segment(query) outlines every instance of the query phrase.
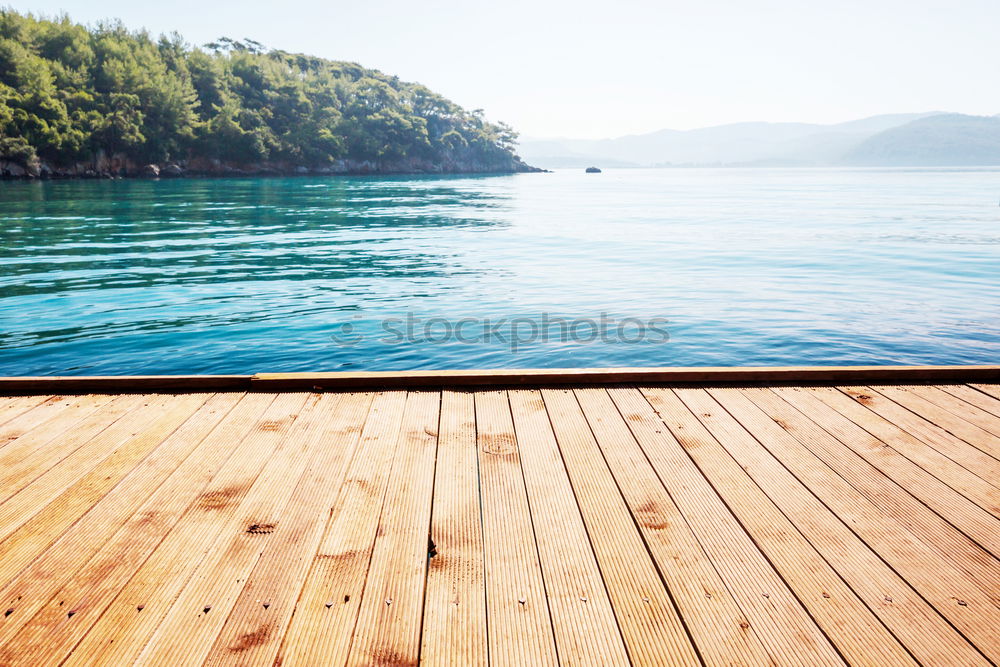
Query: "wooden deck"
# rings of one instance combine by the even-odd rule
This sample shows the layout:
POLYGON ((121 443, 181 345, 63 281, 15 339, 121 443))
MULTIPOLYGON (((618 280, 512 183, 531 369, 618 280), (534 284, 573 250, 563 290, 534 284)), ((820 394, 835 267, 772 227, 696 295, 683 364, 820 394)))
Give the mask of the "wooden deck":
POLYGON ((697 387, 618 383, 543 388, 538 387, 362 391, 43 395, 0 397, 0 665, 392 664, 600 665, 851 664, 987 665, 1000 659, 1000 384, 697 387))

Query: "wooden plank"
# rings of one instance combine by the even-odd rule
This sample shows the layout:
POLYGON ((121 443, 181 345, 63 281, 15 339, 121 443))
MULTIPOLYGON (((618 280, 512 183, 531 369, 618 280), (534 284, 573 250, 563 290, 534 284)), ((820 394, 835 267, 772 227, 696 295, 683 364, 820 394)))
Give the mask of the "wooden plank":
MULTIPOLYGON (((242 392, 250 389, 250 375, 190 375, 186 376, 47 376, 25 377, 0 377, 0 395, 77 394, 103 393, 114 394, 134 392, 143 393, 242 392)), ((973 371, 977 375, 982 371, 973 371)))
POLYGON ((556 439, 572 483, 633 664, 650 665, 691 665, 700 663, 699 655, 690 638, 680 615, 652 560, 645 544, 578 403, 570 390, 544 390, 543 395, 556 439))
MULTIPOLYGON (((845 446, 818 423, 783 399, 783 395, 791 395, 787 401, 795 400, 796 392, 786 391, 780 395, 768 389, 743 389, 742 394, 819 460, 809 462, 816 466, 825 465, 885 515, 892 518, 928 546, 960 569, 963 576, 974 578, 981 591, 992 598, 993 602, 1000 605, 1000 590, 992 590, 992 582, 1000 580, 1000 562, 880 471, 845 446)), ((962 501, 966 500, 945 486, 938 484, 962 501)), ((1000 527, 1000 522, 991 519, 995 533, 1000 527)), ((967 509, 980 510, 966 501, 967 509)), ((829 422, 821 414, 819 420, 829 422)), ((813 398, 823 408, 827 407, 813 398)), ((989 516, 979 511, 989 521, 989 516)))
MULTIPOLYGON (((124 481, 118 483, 119 493, 106 495, 43 553, 10 581, 9 575, 24 566, 17 560, 5 557, 2 562, 4 573, 0 581, 6 583, 0 591, 0 607, 13 610, 0 624, 0 645, 6 644, 52 597, 73 575, 125 522, 140 502, 149 496, 163 478, 177 465, 173 462, 136 468, 136 463, 167 438, 206 400, 207 395, 190 395, 177 398, 152 420, 147 414, 144 428, 130 425, 126 432, 135 433, 124 438, 120 447, 94 470, 108 466, 104 476, 122 478, 119 470, 144 473, 127 475, 139 483, 133 486, 124 481)), ((34 544, 29 551, 33 557, 34 544)), ((31 534, 24 541, 30 543, 31 534)), ((19 556, 27 550, 21 548, 19 556)))
MULTIPOLYGON (((896 451, 970 500, 995 517, 1000 517, 1000 489, 968 470, 879 414, 872 411, 861 402, 834 388, 807 388, 802 391, 807 391, 896 451)), ((864 402, 870 399, 862 398, 864 402)))
MULTIPOLYGON (((110 401, 83 406, 82 411, 68 410, 52 417, 45 426, 41 426, 20 437, 0 453, 0 505, 6 506, 10 500, 25 488, 47 475, 51 477, 55 466, 72 453, 95 438, 98 434, 124 415, 141 406, 144 399, 140 396, 119 396, 110 401)), ((14 530, 21 523, 14 524, 14 514, 7 510, 0 518, 0 540, 14 530)), ((35 499, 29 507, 35 511, 40 510, 43 501, 35 499)))
MULTIPOLYGON (((268 391, 300 390, 321 387, 326 390, 346 390, 368 388, 431 388, 469 386, 492 388, 500 386, 528 385, 650 383, 693 384, 719 383, 828 384, 891 382, 995 382, 1000 379, 1000 366, 866 366, 784 367, 690 367, 620 368, 509 369, 384 372, 284 373, 258 373, 251 378, 251 387, 268 391)), ((48 387, 53 392, 64 391, 54 384, 48 387)))
POLYGON ((610 391, 626 421, 719 571, 765 645, 769 646, 778 664, 815 664, 817 660, 832 661, 844 659, 853 664, 912 664, 912 658, 779 509, 732 458, 672 391, 645 388, 641 391, 620 389, 610 391), (830 641, 840 654, 830 655, 830 641))
POLYGON ((261 556, 249 577, 223 629, 205 660, 205 664, 273 664, 310 566, 319 546, 325 519, 336 500, 347 469, 353 457, 363 424, 373 398, 372 394, 352 394, 337 397, 325 396, 309 418, 312 422, 303 437, 312 453, 312 459, 296 485, 295 491, 261 556))
MULTIPOLYGON (((119 397, 75 426, 71 433, 9 465, 5 471, 5 482, 10 494, 0 505, 0 540, 5 539, 30 521, 36 526, 43 522, 48 526, 50 535, 57 523, 46 523, 47 519, 34 520, 41 512, 46 517, 56 516, 54 512, 63 512, 60 518, 74 519, 88 507, 83 499, 73 504, 79 511, 75 513, 67 512, 67 500, 82 488, 94 489, 94 493, 86 494, 91 498, 99 497, 93 486, 87 487, 80 483, 81 479, 93 480, 95 476, 91 471, 100 466, 102 474, 107 466, 99 465, 128 436, 149 419, 139 412, 149 399, 140 397, 119 397), (57 499, 61 500, 51 510, 47 505, 57 499), (37 461, 38 472, 31 465, 37 461)), ((98 488, 109 488, 120 478, 108 479, 111 484, 98 484, 98 488)), ((150 447, 156 447, 156 443, 148 443, 150 447)), ((4 548, 0 545, 0 558, 4 548)), ((68 525, 63 521, 58 525, 68 525)))
POLYGON ((245 490, 236 511, 227 517, 218 540, 193 573, 138 658, 138 662, 176 666, 202 664, 227 619, 256 562, 272 538, 274 527, 282 522, 283 509, 294 491, 295 484, 310 458, 302 435, 309 429, 309 420, 319 395, 289 394, 279 396, 265 413, 266 421, 252 439, 256 448, 240 460, 236 460, 227 480, 215 479, 209 492, 214 496, 229 488, 245 490))
POLYGON ((40 447, 66 431, 75 421, 82 419, 111 400, 112 396, 98 395, 86 395, 65 399, 57 396, 46 401, 14 418, 0 428, 0 454, 3 458, 4 469, 15 461, 21 460, 40 447))
POLYGON ((311 664, 345 665, 356 625, 369 565, 399 434, 406 397, 404 392, 389 392, 376 395, 363 429, 360 442, 335 506, 325 527, 325 533, 311 567, 275 664, 311 664))
POLYGON ((987 412, 995 416, 1000 417, 1000 399, 992 396, 970 385, 960 384, 951 384, 949 385, 939 385, 938 388, 967 403, 987 412))
MULTIPOLYGON (((421 395, 381 394, 365 418, 364 397, 349 416, 344 395, 315 396, 289 428, 287 405, 242 421, 217 413, 238 400, 236 395, 120 396, 74 421, 66 404, 81 410, 92 396, 0 399, 15 415, 1 425, 17 450, 0 449, 0 482, 6 478, 9 498, 0 506, 0 608, 0 664, 312 664, 521 663, 750 664, 773 663, 984 664, 999 657, 1000 561, 986 552, 999 538, 997 481, 957 463, 934 446, 971 458, 985 454, 952 432, 993 436, 990 394, 947 385, 884 389, 909 393, 910 408, 864 388, 926 426, 921 440, 835 388, 679 390, 614 388, 444 392, 438 425, 435 399, 414 408, 421 395), (513 624, 492 614, 499 597, 534 577, 534 587, 509 605, 513 624), (759 560, 777 585, 747 577, 746 557, 759 560), (677 396, 709 401, 704 415, 677 396), (247 533, 250 517, 275 527, 247 533), (250 480, 241 489, 221 489, 224 480, 250 480), (243 435, 259 426, 268 446, 243 435), (538 634, 517 637, 518 621, 538 634), (506 589, 492 579, 506 567, 506 589)), ((270 404, 273 395, 244 396, 229 415, 255 399, 270 404)))
POLYGON ((420 657, 421 663, 429 665, 447 665, 459 662, 470 667, 487 665, 487 631, 483 544, 475 418, 474 395, 470 392, 443 391, 442 398, 431 527, 432 553, 428 566, 420 657))
POLYGON ((543 579, 508 398, 504 391, 485 391, 475 394, 477 438, 482 500, 489 656, 492 665, 556 664, 557 658, 553 632, 543 579))
POLYGON ((1000 458, 1000 418, 978 409, 933 386, 890 386, 876 385, 874 388, 911 410, 995 458, 1000 458))
POLYGON ((356 630, 348 657, 349 665, 414 665, 418 663, 421 633, 421 623, 429 548, 429 540, 440 404, 440 395, 435 392, 409 392, 394 462, 362 598, 356 630))
POLYGON ((203 376, 0 377, 0 395, 80 394, 87 393, 234 391, 309 391, 317 387, 329 390, 349 390, 383 388, 438 388, 452 386, 494 387, 503 385, 608 384, 632 383, 711 384, 740 383, 753 384, 846 384, 910 382, 962 383, 969 382, 992 383, 1000 380, 1000 365, 968 366, 842 366, 798 367, 708 367, 521 369, 458 370, 444 371, 304 373, 259 373, 255 375, 203 376))
POLYGON ((560 664, 629 665, 629 659, 598 564, 558 447, 555 440, 541 393, 537 390, 508 391, 515 432, 545 585, 560 664))
MULTIPOLYGON (((946 422, 945 410, 933 410, 929 413, 918 414, 908 409, 898 402, 901 392, 895 392, 888 388, 884 394, 871 387, 841 387, 842 391, 855 400, 894 423, 931 447, 996 487, 1000 484, 1000 461, 994 458, 929 420, 932 419, 946 422)), ((903 395, 902 400, 912 404, 913 397, 903 395)))
MULTIPOLYGON (((6 645, 7 653, 0 649, 0 661, 7 659, 22 664, 59 664, 90 628, 183 513, 200 486, 197 475, 178 474, 174 475, 146 500, 119 530, 24 626, 6 645)), ((234 395, 213 395, 199 409, 159 446, 156 456, 176 462, 178 470, 197 471, 204 464, 199 460, 193 465, 187 462, 191 454, 240 398, 234 395)))
MULTIPOLYGON (((857 647, 847 657, 852 664, 886 664, 911 659, 906 653, 889 658, 877 656, 880 650, 897 649, 900 641, 921 664, 983 664, 983 657, 897 575, 783 469, 773 464, 762 466, 744 456, 733 458, 729 449, 734 442, 753 453, 769 456, 743 427, 704 391, 644 391, 692 456, 706 461, 698 464, 760 543, 790 582, 795 578, 796 593, 818 619, 821 613, 840 615, 840 621, 828 627, 829 636, 844 649, 853 644, 857 647), (789 559, 773 547, 801 534, 815 552, 821 555, 820 567, 810 566, 809 560, 789 559), (772 506, 780 510, 779 515, 765 516, 772 506), (859 607, 854 598, 860 598, 871 612, 859 607), (825 577, 832 567, 840 577, 825 577), (736 492, 748 493, 747 503, 736 492)), ((812 551, 799 550, 803 556, 812 551)))
MULTIPOLYGON (((150 416, 141 410, 146 402, 164 406, 166 400, 140 396, 124 398, 113 407, 114 413, 100 416, 98 424, 106 418, 114 419, 112 425, 86 441, 84 447, 74 452, 73 460, 50 471, 5 503, 0 514, 7 526, 0 547, 0 586, 11 580, 55 542, 129 473, 136 462, 156 448, 174 423, 172 418, 150 422, 150 416), (143 427, 155 426, 149 433, 140 433, 143 427)), ((81 434, 87 436, 90 429, 82 429, 81 434)))
MULTIPOLYGON (((997 520, 977 505, 819 399, 813 391, 795 388, 776 388, 771 390, 834 437, 849 450, 868 463, 875 471, 871 472, 841 449, 818 435, 815 450, 827 463, 845 477, 862 476, 864 482, 859 481, 854 484, 874 502, 900 508, 900 517, 921 529, 921 534, 949 552, 963 554, 977 564, 970 566, 968 561, 962 560, 968 571, 982 581, 994 581, 992 576, 982 577, 995 569, 997 563, 993 558, 982 563, 982 554, 961 543, 956 545, 954 535, 938 533, 943 529, 940 523, 927 515, 920 503, 937 513, 954 530, 959 530, 995 556, 1000 554, 1000 534, 997 530, 997 520), (883 498, 885 483, 878 478, 883 474, 921 502, 896 497, 895 493, 889 498, 883 498)), ((783 420, 793 431, 797 426, 788 420, 783 420)), ((814 445, 812 440, 798 439, 808 446, 814 445)))
POLYGON ((0 452, 8 444, 36 426, 43 423, 69 406, 79 404, 80 397, 67 397, 58 395, 47 398, 9 420, 0 427, 0 452))
MULTIPOLYGON (((993 400, 984 394, 964 385, 946 385, 940 386, 920 385, 905 387, 908 391, 945 409, 960 418, 991 434, 996 438, 1000 436, 1000 416, 989 410, 978 406, 956 395, 964 390, 981 401, 991 401, 990 407, 1000 413, 1000 401, 993 400)), ((990 452, 995 458, 998 454, 990 452)))
POLYGON ((1000 400, 1000 385, 994 384, 973 383, 973 381, 968 381, 972 387, 996 399, 1000 400))
POLYGON ((703 662, 708 665, 772 664, 773 660, 740 608, 737 601, 714 567, 685 518, 664 487, 605 390, 601 388, 583 388, 574 392, 599 447, 665 583, 675 602, 703 662))
POLYGON ((52 399, 52 396, 42 395, 31 395, 25 396, 10 397, 6 398, 0 411, 0 426, 41 404, 52 399))
POLYGON ((0 377, 0 395, 82 394, 89 393, 232 391, 309 391, 317 387, 329 390, 349 390, 383 388, 438 388, 452 386, 493 387, 507 385, 603 384, 642 383, 699 384, 797 384, 801 385, 918 382, 953 383, 994 383, 1000 380, 1000 366, 995 365, 963 366, 838 366, 800 367, 711 367, 508 369, 390 372, 284 373, 260 373, 253 375, 204 376, 0 377))
MULTIPOLYGON (((758 485, 769 485, 775 495, 790 499, 796 494, 805 499, 800 508, 817 516, 824 512, 823 504, 872 550, 887 563, 991 660, 1000 659, 1000 637, 994 631, 1000 624, 1000 611, 986 594, 950 562, 915 537, 824 464, 756 406, 739 389, 711 389, 707 392, 736 420, 754 437, 730 438, 724 443, 730 453, 744 465, 759 469, 758 485)), ((826 522, 827 534, 831 533, 836 520, 826 522)), ((792 512, 792 502, 786 502, 787 512, 792 512)), ((703 408, 711 404, 707 401, 700 401, 703 408)))
MULTIPOLYGON (((181 520, 176 524, 86 635, 68 659, 67 664, 130 664, 134 662, 194 571, 213 547, 230 516, 236 511, 248 487, 246 467, 252 464, 262 468, 263 462, 257 440, 276 426, 267 410, 276 400, 273 394, 240 395, 238 403, 200 444, 197 449, 172 476, 176 483, 189 481, 196 497, 181 520)), ((282 419, 287 409, 272 414, 282 419)))

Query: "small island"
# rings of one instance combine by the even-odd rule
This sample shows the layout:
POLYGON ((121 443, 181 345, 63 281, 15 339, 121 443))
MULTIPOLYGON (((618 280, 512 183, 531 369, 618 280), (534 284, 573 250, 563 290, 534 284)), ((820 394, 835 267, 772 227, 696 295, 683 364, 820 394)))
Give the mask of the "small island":
POLYGON ((585 173, 602 173, 601 169, 597 167, 592 166, 585 169, 585 173))
POLYGON ((194 48, 177 35, 154 37, 144 31, 130 31, 117 21, 90 28, 72 22, 65 16, 54 21, 0 9, 0 47, 4 64, 0 71, 0 174, 7 178, 112 177, 167 177, 191 174, 212 175, 438 173, 505 173, 543 171, 525 164, 515 153, 517 134, 507 124, 487 122, 481 110, 468 111, 421 85, 354 64, 266 48, 256 41, 225 38, 194 48))

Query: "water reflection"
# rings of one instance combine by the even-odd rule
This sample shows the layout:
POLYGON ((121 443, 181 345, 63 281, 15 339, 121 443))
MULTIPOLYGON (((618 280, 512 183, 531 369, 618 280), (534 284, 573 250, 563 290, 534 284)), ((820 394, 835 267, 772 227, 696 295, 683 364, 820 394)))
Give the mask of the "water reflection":
POLYGON ((84 289, 146 288, 161 284, 207 284, 255 281, 429 278, 465 271, 451 265, 445 248, 423 241, 427 236, 455 229, 477 229, 506 225, 511 193, 500 189, 480 190, 449 185, 449 181, 372 181, 344 178, 314 182, 310 179, 272 179, 97 182, 5 185, 0 191, 0 209, 3 219, 0 287, 6 296, 38 295, 84 289))
POLYGON ((292 370, 769 364, 990 363, 1000 354, 1000 246, 994 170, 665 170, 608 170, 597 179, 574 171, 504 177, 301 178, 28 183, 0 183, 0 375, 62 374, 231 373, 292 370), (376 335, 384 318, 406 316, 458 318, 598 317, 603 311, 622 318, 668 318, 669 342, 658 345, 538 341, 511 349, 491 342, 387 344, 376 335), (330 336, 347 322, 368 335, 355 345, 337 345, 330 336))

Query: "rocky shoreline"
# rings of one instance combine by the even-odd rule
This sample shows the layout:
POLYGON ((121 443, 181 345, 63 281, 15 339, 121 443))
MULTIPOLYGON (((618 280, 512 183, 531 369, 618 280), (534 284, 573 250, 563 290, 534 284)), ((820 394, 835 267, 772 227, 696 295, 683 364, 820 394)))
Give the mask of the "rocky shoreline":
POLYGON ((277 162, 266 162, 251 164, 229 164, 216 160, 197 159, 163 163, 137 164, 123 157, 116 156, 112 158, 102 158, 94 163, 78 164, 66 167, 53 166, 43 162, 33 169, 13 163, 0 162, 0 180, 34 180, 150 178, 280 176, 341 175, 494 174, 529 173, 543 173, 547 170, 528 165, 518 158, 492 163, 473 161, 451 161, 442 163, 416 159, 384 162, 349 160, 338 160, 326 165, 308 166, 277 162))

